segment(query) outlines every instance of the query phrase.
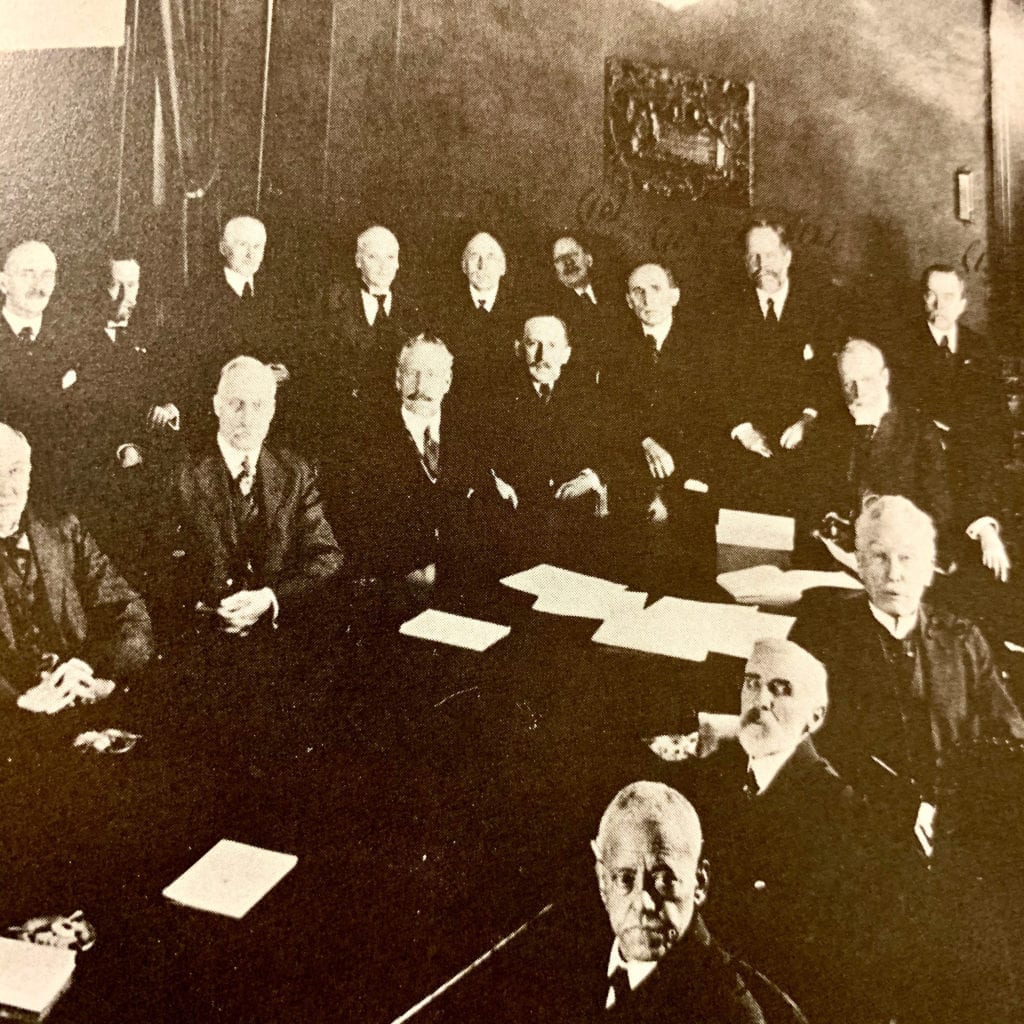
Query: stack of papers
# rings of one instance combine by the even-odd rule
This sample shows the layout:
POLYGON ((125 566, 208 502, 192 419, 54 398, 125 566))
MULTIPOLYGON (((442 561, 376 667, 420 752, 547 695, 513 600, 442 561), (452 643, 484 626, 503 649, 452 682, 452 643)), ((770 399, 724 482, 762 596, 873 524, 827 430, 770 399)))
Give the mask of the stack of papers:
POLYGON ((536 611, 564 616, 605 620, 609 618, 642 611, 648 594, 629 591, 625 585, 542 563, 531 569, 501 579, 503 584, 517 590, 535 595, 536 599, 532 607, 536 611))
POLYGON ((399 632, 403 635, 481 652, 510 634, 510 627, 476 619, 453 614, 434 609, 428 609, 399 626, 399 632))
POLYGON ((0 1017, 26 1021, 43 1021, 71 982, 77 956, 73 951, 61 948, 39 945, 24 941, 0 937, 0 1017))
POLYGON ((790 552, 794 550, 795 534, 795 519, 788 517, 725 509, 720 509, 716 530, 716 541, 720 544, 790 552))
POLYGON ((824 587, 854 590, 863 589, 860 581, 844 571, 793 570, 785 571, 774 565, 760 565, 749 568, 720 574, 717 578, 718 584, 742 605, 784 605, 797 603, 807 589, 824 587))
POLYGON ((593 635, 592 640, 599 643, 694 661, 703 661, 711 652, 742 658, 749 656, 756 641, 766 637, 786 638, 796 619, 792 617, 763 613, 751 607, 691 601, 672 597, 664 597, 642 612, 608 619, 593 635))
POLYGON ((176 880, 162 891, 165 897, 179 904, 240 919, 293 869, 298 857, 224 839, 220 841, 176 880))

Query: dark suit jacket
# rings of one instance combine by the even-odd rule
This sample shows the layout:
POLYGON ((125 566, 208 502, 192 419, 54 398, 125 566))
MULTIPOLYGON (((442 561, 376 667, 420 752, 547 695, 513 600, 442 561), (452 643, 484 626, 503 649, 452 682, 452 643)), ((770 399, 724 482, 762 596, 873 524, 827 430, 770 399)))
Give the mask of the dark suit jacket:
POLYGON ((790 275, 790 290, 776 329, 767 326, 753 286, 747 281, 728 290, 718 302, 711 324, 705 328, 714 336, 714 391, 720 444, 727 444, 732 428, 749 421, 764 434, 769 445, 776 451, 781 433, 800 418, 805 407, 823 411, 836 371, 832 356, 845 336, 837 297, 832 286, 816 283, 797 275, 790 275))
POLYGON ((865 494, 898 494, 907 497, 932 517, 939 533, 940 545, 947 539, 952 517, 953 501, 946 458, 938 428, 914 408, 894 405, 883 418, 865 450, 860 451, 858 433, 852 417, 845 410, 833 416, 825 416, 813 427, 805 444, 813 466, 815 489, 806 495, 811 522, 818 522, 826 512, 833 511, 847 518, 856 518, 865 494))
POLYGON ((1012 452, 1013 423, 1010 418, 996 354, 988 340, 962 324, 958 329, 958 351, 954 356, 944 352, 936 344, 924 319, 906 326, 892 350, 894 385, 898 394, 949 429, 941 431, 950 469, 953 492, 956 498, 955 523, 960 530, 982 515, 998 516, 1004 497, 1004 468, 1012 452))
MULTIPOLYGON (((255 481, 265 528, 266 546, 254 563, 255 587, 269 586, 278 598, 282 622, 295 615, 342 569, 341 551, 325 518, 315 473, 307 461, 289 451, 264 444, 258 461, 255 481)), ((171 590, 174 600, 191 610, 199 600, 216 602, 230 589, 227 582, 233 575, 238 537, 230 502, 232 482, 219 449, 214 444, 184 459, 173 475, 169 517, 160 527, 165 534, 162 549, 174 571, 173 583, 158 575, 154 582, 171 590)))
POLYGON ((442 410, 439 471, 436 481, 431 481, 401 415, 397 397, 365 416, 358 444, 360 464, 351 466, 340 491, 334 514, 336 526, 353 561, 355 575, 390 579, 403 578, 412 571, 437 562, 441 556, 464 557, 473 545, 471 525, 486 496, 494 495, 494 487, 483 461, 485 456, 475 429, 445 402, 442 410))
POLYGON ((550 307, 552 312, 561 317, 566 324, 573 349, 573 358, 570 367, 573 373, 599 382, 608 365, 622 358, 622 346, 632 339, 633 315, 625 304, 624 287, 620 282, 618 289, 597 281, 593 286, 597 304, 558 283, 553 286, 550 307))
MULTIPOLYGON (((60 641, 60 649, 54 652, 64 660, 78 656, 90 664, 99 677, 120 681, 141 671, 152 655, 152 630, 149 616, 141 597, 130 588, 73 515, 55 513, 29 506, 25 514, 25 527, 46 596, 48 609, 60 641)), ((0 660, 15 642, 6 601, 0 591, 0 660)), ((0 697, 16 697, 39 680, 6 679, 6 671, 0 671, 0 697)))
POLYGON ((694 326, 677 315, 656 359, 638 321, 633 317, 624 343, 602 372, 601 387, 608 394, 613 415, 614 431, 618 438, 618 463, 627 470, 634 488, 643 481, 649 489, 651 480, 641 445, 643 438, 650 437, 671 454, 676 465, 675 476, 680 483, 691 477, 707 481, 711 465, 705 385, 706 378, 702 368, 702 354, 694 326))
POLYGON ((886 654, 886 633, 871 615, 865 594, 812 596, 801 605, 791 638, 821 660, 829 672, 831 701, 828 717, 816 740, 821 749, 858 789, 877 801, 887 799, 914 809, 922 795, 934 800, 944 782, 941 776, 944 763, 958 748, 986 738, 1024 738, 1024 720, 1000 679, 988 643, 974 624, 951 613, 922 604, 910 647, 913 662, 908 683, 901 680, 897 665, 886 654), (878 757, 898 774, 895 780, 871 758, 878 757))

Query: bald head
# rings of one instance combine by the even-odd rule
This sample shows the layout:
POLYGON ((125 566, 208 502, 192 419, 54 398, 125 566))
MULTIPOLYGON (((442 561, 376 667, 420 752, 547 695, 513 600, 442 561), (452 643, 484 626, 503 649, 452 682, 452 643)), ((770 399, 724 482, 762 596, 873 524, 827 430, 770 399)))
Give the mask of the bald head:
POLYGON ((17 532, 28 497, 31 467, 31 451, 28 441, 22 433, 6 424, 0 423, 0 537, 11 537, 17 532))
POLYGON ((506 259, 504 251, 496 239, 488 233, 480 232, 472 237, 465 247, 462 258, 462 269, 472 288, 482 292, 492 291, 497 288, 506 271, 506 259))
POLYGON ((42 315, 48 304, 55 288, 57 267, 56 257, 47 244, 36 240, 28 240, 18 244, 8 252, 0 278, 0 288, 5 294, 4 308, 17 317, 34 319, 42 315))
POLYGON ((267 237, 266 229, 261 221, 252 216, 242 215, 230 219, 225 224, 220 245, 220 251, 228 268, 247 279, 258 272, 262 264, 267 237))
POLYGON ((399 268, 399 243, 395 235, 386 227, 375 225, 365 230, 358 236, 356 244, 355 263, 365 287, 374 294, 384 294, 389 291, 399 268))
POLYGON ((745 667, 743 688, 741 692, 740 743, 750 758, 789 754, 806 738, 821 728, 828 705, 827 673, 823 665, 807 651, 788 640, 768 638, 757 641, 745 667))

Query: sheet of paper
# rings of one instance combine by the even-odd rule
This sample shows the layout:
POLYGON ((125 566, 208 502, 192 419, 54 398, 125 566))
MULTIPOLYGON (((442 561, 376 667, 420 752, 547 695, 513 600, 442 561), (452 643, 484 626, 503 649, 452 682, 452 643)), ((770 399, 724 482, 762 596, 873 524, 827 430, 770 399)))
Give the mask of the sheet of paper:
POLYGON ((400 626, 399 631, 402 635, 446 644, 479 652, 487 649, 510 633, 510 627, 433 609, 427 609, 400 626))
POLYGON ((863 585, 859 579, 847 572, 839 570, 832 571, 814 570, 791 570, 785 574, 786 581, 791 581, 803 592, 809 589, 822 587, 852 590, 857 591, 863 589, 863 585))
POLYGON ((538 596, 544 593, 555 593, 623 591, 627 589, 626 585, 617 583, 547 564, 540 564, 528 570, 503 578, 500 582, 513 589, 538 596))
POLYGON ((862 585, 858 579, 843 571, 793 570, 785 572, 773 565, 762 565, 718 575, 717 581, 735 600, 743 604, 792 604, 799 600, 807 589, 825 587, 854 590, 862 590, 862 585))
POLYGON ((696 636, 709 652, 744 658, 749 656, 756 640, 767 637, 786 638, 795 621, 793 617, 764 613, 753 607, 720 603, 699 602, 666 596, 650 607, 646 613, 657 617, 664 628, 674 628, 686 631, 696 636))
POLYGON ((613 616, 629 614, 642 611, 647 599, 648 594, 626 590, 604 591, 581 590, 574 592, 544 592, 540 594, 532 607, 535 611, 571 617, 598 619, 604 620, 613 616))
POLYGON ((795 520, 791 517, 780 516, 726 509, 720 509, 716 532, 717 543, 772 550, 789 551, 794 550, 795 530, 795 520))
POLYGON ((268 850, 226 839, 220 841, 176 880, 163 890, 163 895, 174 902, 198 909, 240 919, 295 867, 297 856, 268 850))
POLYGON ((647 653, 652 653, 697 662, 706 660, 708 649, 699 632, 666 611, 663 606, 660 611, 656 611, 662 600, 645 611, 614 617, 606 620, 592 636, 592 641, 647 653))
POLYGON ((754 595, 758 595, 779 587, 785 575, 779 567, 774 565, 759 565, 720 574, 716 577, 717 583, 735 599, 741 601, 754 595))
POLYGON ((0 1006, 8 1007, 39 1016, 44 1015, 70 984, 77 956, 73 951, 7 938, 0 938, 0 1006))

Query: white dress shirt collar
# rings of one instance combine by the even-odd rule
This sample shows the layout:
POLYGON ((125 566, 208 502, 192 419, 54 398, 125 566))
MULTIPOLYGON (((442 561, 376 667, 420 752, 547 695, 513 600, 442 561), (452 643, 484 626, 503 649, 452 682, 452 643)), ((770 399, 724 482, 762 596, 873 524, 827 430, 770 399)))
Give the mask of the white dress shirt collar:
MULTIPOLYGON (((631 991, 636 989, 655 969, 658 965, 658 961, 644 961, 626 960, 622 957, 617 937, 613 942, 609 960, 607 975, 610 980, 615 970, 621 967, 626 970, 631 991)), ((610 1008, 614 1003, 612 993, 610 989, 606 1008, 610 1008)))
POLYGON ((242 471, 244 458, 249 457, 251 471, 255 473, 261 449, 257 448, 253 451, 242 451, 233 447, 218 433, 217 438, 217 443, 232 480, 236 480, 242 471))
POLYGON ((591 284, 589 283, 582 287, 573 289, 579 297, 588 299, 592 304, 596 305, 598 300, 591 284))
POLYGON ((246 284, 248 284, 253 294, 255 293, 252 275, 246 276, 241 274, 225 265, 223 269, 225 279, 228 285, 237 296, 241 298, 246 284))
POLYGON ((36 337, 41 329, 43 316, 41 313, 32 318, 26 318, 19 316, 4 306, 2 310, 2 314, 15 334, 19 334, 26 327, 32 329, 33 339, 36 337))
POLYGON ((895 617, 881 611, 869 602, 869 609, 873 617, 893 637, 898 640, 903 640, 911 633, 918 621, 918 613, 909 616, 895 617))
POLYGON ((482 299, 484 302, 484 307, 489 313, 493 309, 499 290, 499 285, 488 291, 479 291, 470 284, 469 289, 474 306, 479 308, 482 299))
POLYGON ((360 291, 362 305, 367 323, 374 326, 379 310, 379 304, 376 295, 381 295, 383 299, 383 305, 386 316, 390 316, 392 305, 392 295, 390 291, 382 292, 371 292, 364 284, 360 291))
POLYGON ((955 354, 958 352, 958 324, 955 322, 949 330, 943 331, 937 328, 931 321, 927 321, 928 328, 936 344, 939 345, 944 336, 947 340, 949 351, 955 354))
POLYGON ((767 303, 770 298, 773 302, 774 311, 777 318, 781 318, 784 307, 787 300, 790 287, 790 283, 788 278, 777 291, 770 294, 759 289, 756 289, 757 298, 762 312, 762 316, 767 316, 767 303))
POLYGON ((401 409, 402 418, 407 430, 414 441, 420 456, 424 455, 425 433, 429 426, 433 439, 440 443, 441 410, 430 417, 422 417, 410 411, 403 405, 401 409))
POLYGON ((758 794, 762 793, 768 788, 784 765, 792 755, 794 751, 790 750, 757 758, 753 758, 748 761, 748 768, 753 774, 758 787, 758 794))
POLYGON ((666 320, 659 324, 651 326, 644 324, 643 329, 645 336, 653 338, 659 354, 666 339, 672 328, 673 320, 670 315, 666 320))

